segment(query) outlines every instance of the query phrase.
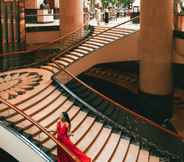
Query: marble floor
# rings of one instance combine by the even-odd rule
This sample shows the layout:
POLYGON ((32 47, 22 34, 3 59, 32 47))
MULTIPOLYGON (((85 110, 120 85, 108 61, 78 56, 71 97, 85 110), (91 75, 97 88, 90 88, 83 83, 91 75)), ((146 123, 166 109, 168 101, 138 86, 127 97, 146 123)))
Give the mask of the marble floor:
MULTIPOLYGON (((116 25, 120 24, 131 19, 130 18, 129 16, 125 17, 122 17, 112 20, 111 19, 107 25, 105 22, 100 22, 100 25, 97 25, 97 23, 96 19, 92 19, 90 22, 90 25, 95 26, 108 27, 112 27, 116 25)), ((140 24, 134 24, 131 22, 129 22, 125 24, 122 26, 130 29, 134 29, 136 30, 140 29, 140 24)))
MULTIPOLYGON (((100 25, 97 25, 97 23, 96 19, 92 19, 89 24, 93 26, 108 27, 112 27, 126 21, 130 20, 130 17, 128 16, 124 17, 121 17, 116 19, 110 20, 108 24, 107 24, 103 21, 100 22, 100 25)), ((53 22, 47 23, 32 23, 26 24, 26 27, 43 27, 48 26, 46 27, 51 26, 58 26, 60 25, 60 21, 57 19, 56 18, 53 22)), ((140 28, 140 24, 134 24, 131 22, 127 23, 122 26, 124 27, 137 30, 138 29, 140 28)))
POLYGON ((59 26, 60 24, 60 23, 59 19, 54 19, 54 21, 53 22, 45 23, 28 23, 27 22, 26 27, 43 27, 48 26, 46 27, 51 26, 59 26))

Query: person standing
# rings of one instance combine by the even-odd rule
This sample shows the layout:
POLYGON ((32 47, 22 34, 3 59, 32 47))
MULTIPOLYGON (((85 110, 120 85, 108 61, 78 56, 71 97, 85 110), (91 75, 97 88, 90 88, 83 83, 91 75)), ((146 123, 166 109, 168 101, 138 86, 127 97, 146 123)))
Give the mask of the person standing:
POLYGON ((99 3, 96 5, 95 11, 96 13, 96 17, 97 25, 100 25, 101 17, 101 11, 99 3))
MULTIPOLYGON (((57 137, 58 141, 59 141, 65 146, 82 162, 91 162, 91 159, 86 155, 72 143, 69 137, 71 135, 70 130, 71 124, 70 119, 67 112, 62 112, 62 113, 59 120, 58 119, 57 128, 57 137)), ((66 154, 59 146, 58 148, 58 161, 56 162, 73 162, 73 160, 67 155, 66 154)))
POLYGON ((50 9, 50 4, 49 6, 48 0, 44 0, 42 4, 40 5, 40 9, 50 9))
POLYGON ((108 24, 109 20, 109 10, 107 9, 105 9, 104 18, 105 23, 108 24))

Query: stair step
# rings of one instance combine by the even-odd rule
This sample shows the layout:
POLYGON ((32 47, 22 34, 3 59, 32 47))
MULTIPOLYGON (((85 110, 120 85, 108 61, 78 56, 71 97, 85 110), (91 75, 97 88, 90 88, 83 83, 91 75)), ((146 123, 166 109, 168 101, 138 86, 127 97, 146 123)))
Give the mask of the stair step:
POLYGON ((145 150, 141 149, 139 155, 137 162, 149 162, 149 152, 145 150))
POLYGON ((93 144, 92 145, 87 152, 87 155, 93 159, 98 155, 103 148, 103 147, 107 141, 111 133, 111 129, 107 128, 104 127, 100 133, 97 137, 93 144))
POLYGON ((80 111, 75 117, 72 121, 71 128, 71 132, 74 132, 80 125, 85 119, 87 117, 87 113, 82 111, 80 111))
MULTIPOLYGON (((40 104, 37 104, 31 107, 31 108, 24 111, 26 114, 31 115, 29 114, 36 112, 34 111, 39 111, 37 110, 44 108, 42 107, 46 107, 50 102, 51 104, 53 100, 60 95, 60 92, 58 91, 54 91, 51 96, 48 96, 45 98, 40 102, 38 103, 40 104)), ((24 118, 20 115, 16 115, 7 119, 12 122, 16 122, 23 119, 24 118)))
POLYGON ((123 161, 125 158, 126 154, 128 151, 130 140, 122 138, 121 138, 115 153, 114 154, 111 160, 111 162, 123 162, 123 161))
POLYGON ((97 136, 100 132, 103 126, 103 124, 98 122, 95 122, 94 124, 87 133, 77 146, 83 151, 85 151, 92 143, 96 138, 97 136))
POLYGON ((95 29, 93 33, 97 34, 102 32, 108 29, 95 29))
POLYGON ((79 52, 84 54, 88 54, 90 52, 80 49, 76 48, 78 49, 74 49, 75 52, 79 52))
POLYGON ((94 31, 97 32, 101 32, 106 30, 110 28, 95 28, 94 31))
POLYGON ((62 65, 58 66, 58 64, 57 64, 53 62, 48 64, 49 65, 59 70, 60 70, 61 66, 63 68, 65 67, 62 65))
POLYGON ((95 161, 96 162, 103 162, 101 161, 105 162, 108 162, 111 157, 113 154, 114 150, 115 150, 117 145, 118 145, 120 137, 120 134, 118 134, 112 133, 108 140, 108 141, 105 146, 103 150, 102 150, 100 154, 95 161))
POLYGON ((26 107, 30 107, 37 103, 41 101, 45 98, 50 95, 56 91, 57 87, 51 85, 45 89, 41 92, 35 96, 26 101, 19 105, 18 104, 19 109, 23 109, 22 110, 26 108, 26 107))
POLYGON ((100 46, 101 47, 105 45, 103 44, 91 41, 87 41, 84 43, 92 44, 93 45, 100 46))
POLYGON ((130 33, 136 31, 133 29, 131 29, 119 27, 120 28, 113 28, 112 30, 125 32, 129 32, 130 33))
MULTIPOLYGON (((51 114, 51 113, 56 111, 57 110, 60 103, 60 102, 64 102, 66 99, 66 97, 62 96, 61 96, 57 99, 56 100, 56 101, 51 104, 41 111, 35 114, 34 115, 33 117, 31 113, 30 115, 32 118, 34 120, 38 122, 41 122, 44 118, 49 117, 47 116, 51 114)), ((24 125, 25 130, 26 128, 25 127, 30 127, 30 123, 29 125, 27 124, 26 126, 27 121, 25 120, 18 124, 19 127, 21 127, 21 125, 24 125)))
POLYGON ((153 156, 151 155, 149 159, 149 162, 160 162, 160 161, 159 157, 153 156))
POLYGON ((91 44, 85 43, 86 44, 82 44, 82 46, 87 47, 93 48, 94 49, 98 49, 99 47, 100 46, 96 46, 91 44))
POLYGON ((48 116, 49 113, 53 112, 54 114, 55 110, 57 110, 61 103, 64 103, 67 99, 67 97, 61 95, 58 99, 56 99, 53 103, 48 106, 47 107, 47 108, 38 113, 31 117, 36 121, 39 121, 40 123, 40 119, 44 117, 48 116))
POLYGON ((56 68, 59 68, 55 63, 51 62, 47 64, 51 66, 52 66, 56 68))
POLYGON ((79 113, 80 109, 81 108, 75 105, 74 104, 68 112, 68 114, 71 120, 74 118, 77 113, 79 113))
POLYGON ((112 36, 117 37, 119 37, 117 38, 124 36, 124 34, 122 33, 116 33, 112 32, 108 32, 104 34, 112 36))
MULTIPOLYGON (((64 104, 60 106, 60 109, 59 109, 49 116, 44 120, 39 123, 41 125, 44 127, 49 129, 50 130, 56 130, 56 124, 60 114, 62 113, 60 112, 67 111, 73 104, 74 103, 68 100, 64 103, 64 104), (53 123, 51 126, 50 123, 53 123), (47 126, 50 125, 49 127, 47 126)), ((38 132, 38 130, 35 130, 35 129, 31 127, 32 128, 27 129, 26 132, 27 133, 34 134, 38 132)))
POLYGON ((80 46, 77 48, 89 51, 91 51, 91 52, 95 50, 93 48, 89 48, 82 45, 83 46, 80 46))
POLYGON ((89 40, 91 41, 104 44, 108 44, 110 42, 103 40, 101 40, 93 38, 89 40))
POLYGON ((100 37, 111 39, 115 39, 113 40, 118 39, 120 38, 118 37, 113 36, 106 34, 108 33, 103 33, 105 34, 100 34, 99 37, 100 37))
POLYGON ((88 130, 90 127, 94 122, 95 118, 89 117, 87 117, 82 123, 78 129, 74 132, 74 136, 71 137, 71 139, 74 144, 78 143, 80 139, 81 139, 84 134, 88 132, 88 130))
POLYGON ((103 31, 109 29, 107 28, 95 27, 94 31, 103 31))
POLYGON ((109 44, 111 42, 114 41, 114 39, 106 38, 102 36, 98 35, 100 36, 92 37, 96 40, 108 41, 109 44))
POLYGON ((132 32, 121 30, 111 30, 111 32, 123 35, 126 35, 132 33, 132 32))
POLYGON ((50 139, 44 143, 43 142, 43 146, 44 146, 48 149, 50 149, 54 147, 55 145, 56 147, 56 143, 52 140, 50 139))
POLYGON ((136 162, 138 156, 139 150, 139 146, 138 146, 134 144, 130 144, 128 152, 124 162, 131 162, 129 161, 134 162, 136 162))
POLYGON ((78 60, 80 58, 76 56, 71 54, 66 54, 65 56, 74 60, 78 60))
POLYGON ((75 52, 73 51, 71 52, 69 53, 75 55, 76 55, 80 57, 83 57, 85 55, 79 52, 75 52))
POLYGON ((65 61, 59 60, 55 60, 55 62, 59 63, 59 64, 64 66, 64 67, 69 65, 69 63, 65 61))
POLYGON ((70 63, 74 62, 74 60, 66 57, 64 55, 63 57, 58 60, 62 60, 67 62, 70 63))
POLYGON ((56 68, 52 66, 46 65, 48 66, 44 65, 46 66, 42 66, 39 68, 45 69, 53 73, 57 73, 59 70, 56 68))

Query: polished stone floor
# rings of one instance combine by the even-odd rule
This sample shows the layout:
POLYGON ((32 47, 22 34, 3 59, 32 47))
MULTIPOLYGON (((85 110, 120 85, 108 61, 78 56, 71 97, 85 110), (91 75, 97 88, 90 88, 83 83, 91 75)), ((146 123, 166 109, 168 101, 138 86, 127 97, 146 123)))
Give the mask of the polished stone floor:
MULTIPOLYGON (((92 19, 90 22, 90 25, 95 26, 108 27, 112 27, 116 25, 120 24, 131 19, 130 18, 129 16, 125 16, 127 17, 122 17, 108 21, 110 22, 108 23, 103 22, 102 20, 98 26, 97 23, 96 19, 92 19)), ((125 24, 124 23, 123 27, 126 28, 138 30, 140 28, 140 24, 135 24, 131 22, 129 22, 125 24)))
MULTIPOLYGON (((130 20, 130 17, 128 16, 124 17, 122 17, 115 19, 109 20, 109 23, 106 23, 103 21, 100 22, 99 26, 104 27, 112 27, 126 21, 130 20)), ((46 27, 51 26, 59 26, 60 24, 59 20, 57 19, 52 22, 50 23, 30 23, 26 24, 26 27, 43 27, 48 26, 46 27)), ((124 27, 134 29, 136 30, 140 28, 140 24, 135 24, 131 22, 128 23, 123 26, 124 27)), ((98 26, 97 23, 96 19, 92 19, 89 24, 93 26, 98 26)))
POLYGON ((59 26, 60 25, 60 21, 57 19, 56 18, 53 22, 43 23, 28 23, 27 22, 26 27, 43 27, 48 26, 46 27, 51 26, 59 26))
POLYGON ((15 102, 16 103, 21 101, 28 97, 33 95, 39 92, 40 88, 47 87, 49 83, 50 85, 52 73, 43 69, 33 68, 25 68, 23 69, 19 69, 6 72, 1 74, 0 77, 0 97, 1 97, 7 100, 11 100, 11 102, 15 102))

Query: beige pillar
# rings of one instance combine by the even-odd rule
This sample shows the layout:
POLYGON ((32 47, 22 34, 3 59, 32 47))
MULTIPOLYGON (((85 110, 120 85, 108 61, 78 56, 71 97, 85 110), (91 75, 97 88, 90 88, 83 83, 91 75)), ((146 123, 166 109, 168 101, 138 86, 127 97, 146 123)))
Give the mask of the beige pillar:
POLYGON ((173 0, 151 0, 153 1, 145 0, 141 0, 141 24, 139 49, 140 57, 140 102, 143 115, 145 113, 149 117, 159 122, 163 121, 162 115, 165 118, 170 118, 172 110, 171 105, 172 83, 172 66, 171 61, 172 63, 173 27, 173 0), (154 118, 158 118, 158 120, 154 118))
POLYGON ((64 35, 73 31, 78 28, 80 28, 83 24, 83 5, 82 0, 60 0, 60 27, 61 35, 64 35))

